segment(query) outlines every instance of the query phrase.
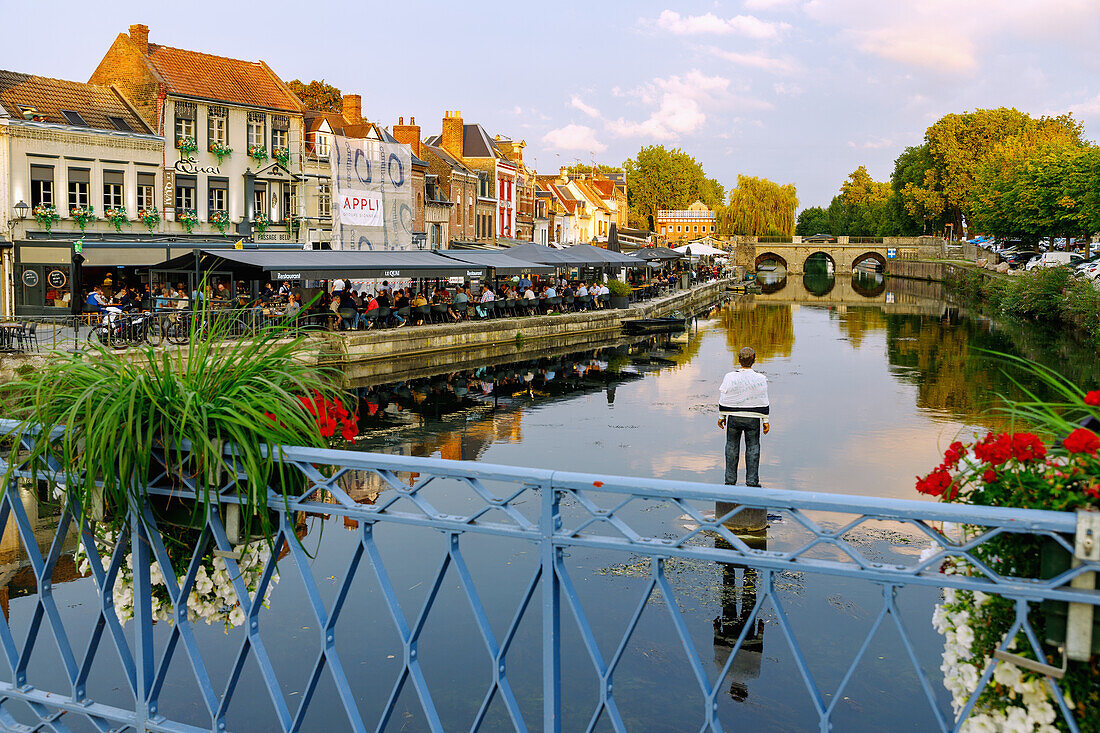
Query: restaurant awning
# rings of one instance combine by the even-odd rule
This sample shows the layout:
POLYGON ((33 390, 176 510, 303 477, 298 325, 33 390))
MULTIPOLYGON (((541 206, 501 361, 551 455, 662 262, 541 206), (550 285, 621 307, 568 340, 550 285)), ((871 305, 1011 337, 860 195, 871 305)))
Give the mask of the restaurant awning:
POLYGON ((578 244, 570 247, 565 251, 589 258, 600 265, 622 268, 623 267, 639 267, 639 262, 634 258, 623 254, 587 244, 578 244))
POLYGON ((569 249, 555 249, 534 243, 529 242, 508 249, 506 252, 511 256, 537 263, 562 267, 569 267, 586 266, 592 264, 590 258, 584 257, 575 253, 571 253, 569 249))
MULTIPOLYGON (((278 251, 222 249, 198 249, 200 271, 217 270, 230 270, 236 275, 257 277, 266 276, 273 280, 326 280, 340 278, 385 278, 392 279, 457 277, 484 278, 488 272, 485 266, 450 258, 433 251, 407 250, 389 251, 303 250, 278 251)), ((194 255, 190 253, 163 263, 155 269, 188 271, 195 269, 194 255)))
POLYGON ((440 254, 449 258, 472 265, 479 265, 492 269, 499 275, 544 274, 553 273, 555 269, 552 265, 546 265, 528 261, 511 256, 505 251, 471 250, 448 250, 440 254))
POLYGON ((683 255, 675 250, 665 247, 648 247, 636 251, 631 256, 639 259, 648 261, 663 260, 675 260, 682 259, 683 255))

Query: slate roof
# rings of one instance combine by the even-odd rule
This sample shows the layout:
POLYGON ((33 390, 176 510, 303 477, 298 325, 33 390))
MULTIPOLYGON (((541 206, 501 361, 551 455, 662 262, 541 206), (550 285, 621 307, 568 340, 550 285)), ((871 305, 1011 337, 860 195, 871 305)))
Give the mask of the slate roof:
POLYGON ((150 130, 111 88, 9 71, 0 71, 0 116, 8 116, 18 119, 27 119, 20 105, 32 107, 37 111, 35 118, 45 122, 81 127, 67 120, 60 110, 69 110, 79 113, 89 128, 118 131, 118 127, 110 121, 108 117, 117 117, 126 122, 133 132, 149 134, 150 130))
POLYGON ((440 146, 426 143, 425 147, 433 154, 452 169, 467 173, 473 173, 469 169, 456 159, 440 146))
POLYGON ((172 92, 180 95, 295 113, 302 113, 300 101, 281 82, 271 69, 261 61, 252 62, 186 50, 150 43, 144 59, 172 92))
MULTIPOLYGON (((500 149, 494 140, 479 123, 468 123, 463 125, 463 158, 493 158, 511 165, 515 165, 500 149)), ((426 138, 425 144, 434 147, 442 147, 442 134, 437 134, 426 138)))

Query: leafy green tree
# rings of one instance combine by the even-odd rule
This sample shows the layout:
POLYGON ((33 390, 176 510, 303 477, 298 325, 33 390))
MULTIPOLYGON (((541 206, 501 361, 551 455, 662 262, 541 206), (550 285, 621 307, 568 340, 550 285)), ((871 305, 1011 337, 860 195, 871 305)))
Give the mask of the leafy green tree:
POLYGON ((795 234, 801 236, 810 236, 820 233, 830 233, 828 215, 825 209, 819 206, 814 206, 802 210, 798 215, 795 230, 795 234))
POLYGON ((1015 109, 999 108, 995 109, 979 109, 972 112, 945 115, 926 130, 925 143, 931 162, 921 181, 908 183, 902 190, 908 211, 914 216, 923 211, 925 217, 945 215, 948 222, 954 224, 956 232, 961 231, 963 220, 971 215, 973 189, 979 169, 993 150, 1007 139, 1016 138, 1023 147, 1034 147, 1044 143, 1059 141, 1080 145, 1081 126, 1069 115, 1035 118, 1015 109))
POLYGON ((322 80, 314 80, 306 84, 296 79, 289 82, 287 86, 302 102, 308 110, 339 113, 342 111, 342 95, 340 90, 322 80))
POLYGON ((623 168, 627 175, 627 189, 630 226, 654 230, 658 209, 686 209, 698 199, 716 211, 724 199, 724 187, 715 180, 707 178, 700 163, 680 149, 668 149, 661 145, 642 147, 635 157, 624 162, 623 168))
POLYGON ((795 213, 798 204, 797 193, 794 184, 780 185, 765 178, 738 175, 738 188, 731 190, 728 206, 719 214, 719 233, 729 235, 765 236, 769 235, 790 236, 795 233, 795 213))
POLYGON ((594 172, 598 174, 619 173, 623 173, 623 167, 604 164, 596 164, 594 169, 592 165, 581 163, 575 163, 566 167, 567 174, 589 174, 594 172))

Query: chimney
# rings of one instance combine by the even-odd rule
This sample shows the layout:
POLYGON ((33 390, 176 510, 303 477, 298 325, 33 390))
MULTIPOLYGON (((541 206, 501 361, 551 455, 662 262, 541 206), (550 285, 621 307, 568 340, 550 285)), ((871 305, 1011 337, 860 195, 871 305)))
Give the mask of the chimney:
POLYGON ((463 141, 464 129, 462 116, 460 111, 447 111, 442 122, 442 147, 451 155, 460 160, 463 155, 463 141))
POLYGON ((342 96, 342 115, 347 122, 351 124, 360 124, 364 122, 361 112, 361 96, 357 94, 347 94, 342 96))
POLYGON ((139 48, 143 55, 148 55, 148 43, 149 27, 143 24, 135 24, 129 26, 129 36, 132 42, 139 48))
POLYGON ((420 128, 415 123, 415 118, 410 116, 410 123, 405 126, 403 117, 399 117, 398 125, 393 126, 392 131, 393 137, 400 143, 409 145, 412 149, 413 154, 423 159, 421 148, 420 128))

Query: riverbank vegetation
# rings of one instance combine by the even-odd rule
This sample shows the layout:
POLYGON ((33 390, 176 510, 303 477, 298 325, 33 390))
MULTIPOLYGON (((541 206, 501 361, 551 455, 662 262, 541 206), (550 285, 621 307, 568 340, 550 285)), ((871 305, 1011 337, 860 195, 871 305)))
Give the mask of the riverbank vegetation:
POLYGON ((1037 268, 1011 276, 1002 276, 972 269, 948 271, 944 282, 957 296, 994 314, 1001 314, 1036 323, 1073 329, 1089 340, 1094 347, 1100 349, 1100 293, 1090 280, 1074 277, 1068 267, 1037 268))
POLYGON ((862 165, 850 174, 828 207, 810 207, 799 213, 796 234, 808 235, 820 232, 856 236, 907 236, 945 233, 949 227, 958 235, 966 221, 971 230, 995 235, 1072 236, 1100 231, 1100 149, 1082 139, 1080 124, 1069 115, 1034 118, 1015 109, 1001 108, 946 115, 927 128, 922 144, 908 148, 897 157, 889 182, 874 181, 862 165))

